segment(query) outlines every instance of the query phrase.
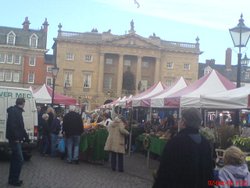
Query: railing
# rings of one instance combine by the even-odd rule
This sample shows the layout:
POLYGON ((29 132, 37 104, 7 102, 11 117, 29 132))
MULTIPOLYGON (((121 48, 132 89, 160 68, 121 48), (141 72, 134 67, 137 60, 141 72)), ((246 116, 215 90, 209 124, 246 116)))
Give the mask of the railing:
MULTIPOLYGON (((86 33, 74 32, 65 31, 61 31, 57 34, 59 34, 59 37, 80 37, 86 35, 86 33)), ((97 33, 91 32, 91 34, 95 34, 97 33)))
MULTIPOLYGON (((169 41, 161 41, 161 43, 163 46, 172 47, 184 48, 195 49, 199 47, 199 43, 187 43, 183 42, 169 41)), ((57 34, 59 34, 59 37, 80 37, 84 35, 89 34, 87 33, 74 32, 66 31, 61 31, 57 34)), ((99 33, 91 32, 91 34, 97 34, 99 33)))
POLYGON ((65 37, 79 36, 81 35, 81 33, 71 32, 66 32, 62 31, 60 34, 60 36, 65 37))
POLYGON ((197 47, 198 43, 194 44, 196 43, 185 43, 181 42, 167 41, 163 41, 163 44, 167 46, 186 48, 196 49, 195 48, 197 47))

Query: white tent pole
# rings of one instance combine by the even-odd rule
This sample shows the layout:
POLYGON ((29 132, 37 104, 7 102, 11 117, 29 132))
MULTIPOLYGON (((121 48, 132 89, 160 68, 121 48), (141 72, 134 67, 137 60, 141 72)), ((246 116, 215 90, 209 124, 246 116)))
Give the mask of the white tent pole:
POLYGON ((202 109, 200 107, 199 109, 201 116, 201 118, 203 118, 202 115, 202 109))
MULTIPOLYGON (((180 106, 179 111, 179 120, 181 118, 181 114, 182 108, 180 106)), ((178 133, 180 130, 180 122, 179 124, 180 120, 178 123, 178 133)))
POLYGON ((207 115, 207 110, 204 109, 204 125, 206 128, 207 124, 207 117, 206 119, 207 115))
POLYGON ((129 157, 131 155, 131 151, 132 137, 132 126, 133 112, 133 108, 130 108, 132 109, 128 111, 130 111, 129 116, 129 125, 130 129, 129 138, 129 149, 128 147, 129 151, 129 157))
POLYGON ((131 156, 131 152, 132 138, 132 125, 130 125, 131 127, 129 135, 129 149, 128 147, 129 151, 129 156, 131 156))
POLYGON ((149 115, 149 120, 151 123, 152 117, 152 108, 151 106, 149 110, 151 111, 149 111, 150 117, 149 115))
POLYGON ((138 123, 138 115, 139 111, 138 113, 139 109, 140 108, 136 108, 136 119, 138 123))

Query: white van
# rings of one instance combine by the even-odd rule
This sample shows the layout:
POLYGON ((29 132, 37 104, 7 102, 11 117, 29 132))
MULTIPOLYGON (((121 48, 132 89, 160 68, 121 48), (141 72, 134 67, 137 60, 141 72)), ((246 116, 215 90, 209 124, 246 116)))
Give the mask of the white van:
POLYGON ((0 150, 1 154, 9 154, 8 140, 6 138, 6 134, 7 112, 7 108, 11 106, 15 105, 16 99, 22 96, 25 100, 25 105, 23 115, 25 128, 29 137, 31 141, 31 144, 23 143, 23 148, 24 156, 25 160, 29 160, 31 156, 31 150, 36 146, 38 126, 38 118, 35 100, 31 91, 31 90, 25 88, 21 88, 11 87, 0 86, 0 150))

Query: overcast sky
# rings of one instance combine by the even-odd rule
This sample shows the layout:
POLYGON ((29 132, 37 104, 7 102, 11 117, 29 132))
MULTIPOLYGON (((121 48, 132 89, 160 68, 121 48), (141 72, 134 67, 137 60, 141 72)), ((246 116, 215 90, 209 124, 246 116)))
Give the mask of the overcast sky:
MULTIPOLYGON (((148 37, 154 33, 163 40, 194 43, 197 36, 200 38, 200 48, 203 53, 199 58, 199 62, 205 62, 206 59, 215 59, 217 64, 225 64, 225 52, 228 47, 233 48, 233 53, 232 64, 237 64, 237 57, 238 49, 234 47, 228 29, 236 26, 242 12, 246 25, 250 27, 250 0, 136 0, 138 4, 133 0, 39 0, 26 0, 24 1, 16 0, 5 1, 0 12, 0 25, 20 28, 26 16, 28 16, 31 23, 30 28, 35 29, 40 28, 46 17, 49 23, 48 44, 47 48, 50 49, 53 43, 53 38, 57 36, 58 24, 62 24, 62 30, 68 31, 83 32, 91 31, 95 27, 100 32, 106 31, 110 29, 113 34, 120 35, 125 34, 130 28, 130 22, 133 18, 135 27, 136 33, 144 37, 148 37)), ((242 49, 242 54, 247 53, 250 58, 250 42, 247 47, 242 49)))

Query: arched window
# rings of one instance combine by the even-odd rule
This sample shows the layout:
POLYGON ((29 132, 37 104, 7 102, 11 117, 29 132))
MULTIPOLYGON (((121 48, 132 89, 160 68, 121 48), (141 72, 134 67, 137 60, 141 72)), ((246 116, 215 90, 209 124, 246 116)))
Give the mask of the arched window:
POLYGON ((15 40, 16 36, 14 32, 12 31, 10 31, 7 35, 7 44, 10 45, 15 45, 15 40))
POLYGON ((35 48, 37 48, 38 42, 38 36, 36 34, 32 34, 30 37, 30 42, 29 40, 30 46, 30 47, 35 48))

